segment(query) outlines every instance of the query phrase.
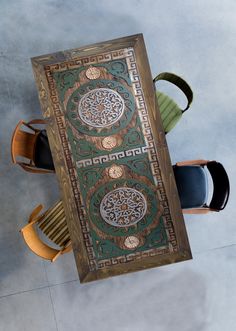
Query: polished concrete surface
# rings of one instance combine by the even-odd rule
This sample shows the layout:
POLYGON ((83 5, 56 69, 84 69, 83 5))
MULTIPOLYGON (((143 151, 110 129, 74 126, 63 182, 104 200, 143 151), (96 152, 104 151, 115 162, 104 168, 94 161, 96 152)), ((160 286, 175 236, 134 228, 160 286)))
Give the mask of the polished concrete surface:
MULTIPOLYGON (((65 331, 82 330, 145 331, 149 330, 168 331, 230 331, 236 329, 236 216, 234 184, 236 180, 235 154, 236 146, 236 94, 235 89, 236 55, 236 4, 234 0, 164 1, 134 0, 128 1, 60 1, 47 0, 43 1, 0 1, 0 198, 1 205, 0 228, 0 331, 65 331), (40 108, 31 68, 30 57, 138 33, 143 32, 153 75, 163 71, 172 71, 186 78, 194 90, 194 103, 167 138, 173 164, 180 160, 200 158, 213 159, 222 162, 228 172, 231 184, 231 196, 227 207, 223 212, 201 216, 189 216, 185 218, 194 260, 82 285, 78 280, 73 254, 67 254, 53 264, 43 261, 28 250, 19 233, 19 229, 26 223, 28 215, 37 203, 42 203, 47 207, 60 197, 55 175, 38 175, 30 174, 11 164, 10 153, 10 142, 13 129, 20 119, 28 120, 41 116, 40 108)), ((184 106, 186 100, 176 89, 160 83, 160 88, 174 94, 179 103, 184 106)))

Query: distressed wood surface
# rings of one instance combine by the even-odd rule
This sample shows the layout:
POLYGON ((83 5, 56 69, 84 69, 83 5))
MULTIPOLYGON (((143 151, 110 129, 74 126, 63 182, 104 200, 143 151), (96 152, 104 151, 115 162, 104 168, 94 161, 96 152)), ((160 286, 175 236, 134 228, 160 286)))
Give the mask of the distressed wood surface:
MULTIPOLYGON (((32 58, 32 64, 44 118, 47 124, 47 131, 60 187, 75 258, 81 282, 86 282, 120 274, 158 266, 165 264, 191 259, 191 254, 165 136, 155 97, 154 89, 143 37, 141 34, 71 50, 32 58), (101 205, 107 200, 101 199, 110 192, 119 193, 136 195, 135 199, 142 199, 147 213, 134 224, 121 225, 108 224, 101 212, 101 205), (115 99, 115 112, 120 107, 123 112, 114 123, 104 127, 86 121, 100 120, 102 118, 82 113, 85 106, 93 100, 97 90, 110 98, 108 105, 115 99), (112 147, 107 146, 107 138, 112 147), (139 189, 142 195, 138 196, 139 189)), ((104 105, 98 104, 97 108, 102 114, 104 105)), ((131 207, 122 205, 122 209, 131 207)))

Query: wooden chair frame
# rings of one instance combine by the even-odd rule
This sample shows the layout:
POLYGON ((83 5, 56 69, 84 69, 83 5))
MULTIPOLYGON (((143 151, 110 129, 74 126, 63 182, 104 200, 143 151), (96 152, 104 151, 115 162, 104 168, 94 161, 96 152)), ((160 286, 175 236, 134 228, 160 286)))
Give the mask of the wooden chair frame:
POLYGON ((44 216, 46 212, 45 212, 40 215, 39 214, 42 209, 43 209, 43 205, 40 204, 33 210, 29 218, 28 224, 20 230, 27 245, 31 250, 33 252, 37 255, 52 262, 53 262, 61 255, 70 252, 72 249, 71 241, 64 247, 60 249, 53 248, 44 243, 40 238, 37 233, 35 227, 36 224, 43 220, 44 216))
POLYGON ((54 173, 54 170, 50 170, 37 168, 34 163, 35 150, 35 146, 37 138, 37 136, 41 131, 33 126, 35 124, 45 124, 45 121, 42 119, 35 119, 27 123, 22 120, 20 120, 15 129, 12 136, 11 145, 11 152, 12 162, 22 167, 25 171, 33 173, 54 173), (30 160, 29 163, 17 161, 17 156, 25 157, 30 160), (33 131, 32 133, 22 130, 22 126, 26 127, 33 131))

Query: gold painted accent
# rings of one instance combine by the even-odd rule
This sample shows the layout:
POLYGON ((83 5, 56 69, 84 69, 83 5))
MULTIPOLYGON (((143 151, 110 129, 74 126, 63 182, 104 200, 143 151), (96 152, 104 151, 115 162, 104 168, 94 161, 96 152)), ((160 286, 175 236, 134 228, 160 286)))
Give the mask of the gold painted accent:
POLYGON ((101 73, 99 69, 95 67, 89 67, 86 71, 86 77, 91 80, 94 79, 95 79, 99 78, 101 73))
POLYGON ((109 176, 112 178, 118 178, 122 176, 123 175, 123 171, 122 167, 115 165, 111 167, 110 168, 108 172, 109 176))
POLYGON ((138 237, 134 236, 129 236, 125 239, 124 244, 128 249, 133 249, 138 247, 139 243, 140 242, 138 237))
POLYGON ((102 144, 103 148, 107 149, 111 149, 115 147, 116 147, 117 143, 117 141, 115 137, 109 136, 107 137, 106 137, 102 140, 102 144))

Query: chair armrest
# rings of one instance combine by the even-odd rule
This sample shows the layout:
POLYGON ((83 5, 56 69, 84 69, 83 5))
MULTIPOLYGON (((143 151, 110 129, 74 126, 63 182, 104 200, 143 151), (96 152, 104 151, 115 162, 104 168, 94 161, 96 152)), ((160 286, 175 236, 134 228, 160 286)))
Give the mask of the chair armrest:
POLYGON ((21 162, 17 163, 26 171, 28 172, 35 173, 43 174, 50 173, 55 173, 55 171, 53 170, 40 169, 33 166, 31 166, 25 163, 21 162))
POLYGON ((197 159, 199 160, 191 160, 179 162, 176 163, 176 166, 181 166, 196 165, 203 166, 207 164, 207 163, 212 161, 207 160, 197 159))
POLYGON ((43 205, 41 204, 39 204, 32 212, 29 217, 29 223, 33 223, 32 222, 36 223, 39 219, 42 216, 37 217, 40 212, 43 208, 43 205))
POLYGON ((182 209, 182 213, 185 214, 205 214, 209 212, 218 212, 219 210, 214 209, 206 207, 202 208, 196 208, 186 209, 182 209))
POLYGON ((34 128, 34 126, 32 125, 37 124, 41 124, 45 125, 46 123, 44 119, 34 119, 27 123, 25 122, 23 122, 25 126, 26 126, 35 132, 41 131, 38 129, 34 128))

